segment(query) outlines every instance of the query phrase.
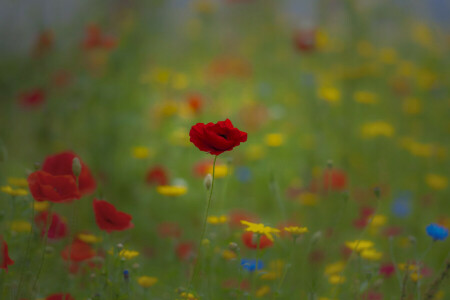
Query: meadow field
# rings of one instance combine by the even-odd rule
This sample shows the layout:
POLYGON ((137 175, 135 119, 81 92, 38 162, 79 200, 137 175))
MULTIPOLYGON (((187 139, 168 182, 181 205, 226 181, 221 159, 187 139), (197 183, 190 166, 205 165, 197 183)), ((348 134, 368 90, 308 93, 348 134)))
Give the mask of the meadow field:
POLYGON ((408 7, 405 1, 312 1, 236 0, 152 1, 95 1, 63 23, 48 23, 49 11, 64 19, 59 8, 34 11, 29 42, 23 33, 11 31, 0 55, 0 300, 101 300, 181 299, 417 300, 450 300, 450 246, 448 236, 450 224, 449 152, 450 140, 450 28, 408 7))

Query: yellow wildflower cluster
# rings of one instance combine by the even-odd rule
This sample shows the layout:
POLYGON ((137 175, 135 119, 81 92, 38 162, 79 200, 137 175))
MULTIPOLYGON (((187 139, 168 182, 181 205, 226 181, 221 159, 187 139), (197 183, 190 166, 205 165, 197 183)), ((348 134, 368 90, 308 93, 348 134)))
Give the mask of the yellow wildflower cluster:
MULTIPOLYGON (((230 168, 225 164, 216 164, 215 169, 214 176, 216 179, 226 177, 228 174, 229 172, 231 175, 231 168, 230 168)), ((208 166, 208 173, 211 174, 213 173, 213 165, 209 165, 211 166, 208 166)))
POLYGON ((367 91, 356 91, 353 96, 355 101, 359 103, 368 104, 376 104, 378 100, 377 99, 376 95, 374 93, 367 91))
POLYGON ((34 209, 35 211, 40 212, 48 210, 50 203, 47 201, 42 201, 40 202, 36 201, 33 203, 34 209))
POLYGON ((433 189, 436 190, 442 190, 446 189, 448 185, 448 181, 447 177, 437 174, 436 174, 431 173, 426 175, 425 180, 428 186, 433 189))
POLYGON ((124 258, 128 260, 136 257, 139 256, 139 253, 140 252, 131 250, 123 249, 119 252, 119 257, 124 258))
POLYGON ((278 133, 269 133, 271 134, 267 134, 264 139, 265 144, 270 147, 278 147, 282 145, 284 141, 284 137, 282 134, 278 133))
POLYGON ((278 233, 281 231, 278 229, 263 225, 262 223, 256 224, 258 223, 252 223, 244 220, 240 220, 241 224, 245 225, 248 227, 244 230, 251 232, 263 235, 265 235, 269 240, 274 241, 274 239, 272 235, 272 233, 278 233))
POLYGON ((318 96, 319 98, 328 102, 332 104, 337 104, 340 102, 341 98, 341 93, 337 88, 333 87, 320 87, 318 91, 318 96))
POLYGON ((364 124, 361 128, 361 133, 364 138, 372 138, 380 136, 391 137, 393 136, 395 131, 393 127, 390 123, 383 121, 377 121, 373 122, 369 122, 364 124))
POLYGON ((78 239, 86 243, 92 244, 100 242, 102 240, 101 238, 94 235, 93 234, 79 233, 77 236, 78 239))
POLYGON ((30 222, 22 220, 14 220, 16 221, 12 221, 10 227, 11 231, 17 233, 27 233, 31 232, 31 230, 32 226, 30 222))
POLYGON ((1 191, 4 193, 8 194, 12 196, 24 196, 28 195, 28 191, 26 189, 20 188, 15 189, 13 188, 9 185, 5 186, 1 186, 0 188, 0 192, 1 191))
POLYGON ((179 196, 183 195, 187 193, 187 187, 185 186, 175 186, 167 185, 157 186, 157 192, 162 195, 167 196, 179 196))
POLYGON ((284 231, 288 232, 293 236, 297 236, 305 233, 308 232, 308 228, 306 227, 291 226, 287 227, 284 227, 284 231))
POLYGON ((28 182, 26 178, 10 177, 8 177, 7 181, 9 185, 14 186, 26 188, 24 187, 28 187, 28 182))
POLYGON ((228 221, 228 217, 226 215, 223 215, 219 216, 208 216, 207 221, 209 224, 213 224, 215 225, 219 224, 223 224, 227 222, 228 221))
POLYGON ((158 282, 158 278, 154 277, 146 276, 140 276, 137 280, 138 284, 144 288, 148 288, 153 286, 154 285, 158 282))
POLYGON ((136 146, 131 149, 132 158, 133 157, 137 159, 144 159, 149 157, 153 155, 153 153, 151 149, 147 147, 143 146, 136 146))
POLYGON ((345 243, 348 248, 356 252, 363 258, 368 260, 372 260, 376 261, 381 259, 382 255, 382 253, 372 248, 374 246, 373 242, 365 240, 355 240, 357 241, 347 242, 345 243))
POLYGON ((334 263, 327 265, 324 272, 328 279, 328 282, 333 285, 345 283, 346 279, 345 277, 341 275, 341 273, 344 269, 346 265, 344 261, 339 261, 334 263))

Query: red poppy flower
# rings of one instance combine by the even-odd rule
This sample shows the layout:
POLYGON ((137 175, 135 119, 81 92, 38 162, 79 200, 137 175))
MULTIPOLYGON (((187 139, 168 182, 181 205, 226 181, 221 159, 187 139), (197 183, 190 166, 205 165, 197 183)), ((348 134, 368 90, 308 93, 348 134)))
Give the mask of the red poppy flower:
POLYGON ((63 175, 55 176, 49 173, 42 171, 38 171, 30 174, 28 178, 28 183, 30 191, 33 197, 37 201, 46 201, 46 200, 57 203, 62 202, 69 202, 75 199, 79 199, 81 196, 77 187, 76 182, 73 176, 67 175, 63 175))
POLYGON ((229 223, 231 227, 244 227, 246 226, 241 223, 241 221, 246 221, 254 223, 260 222, 258 216, 244 210, 235 210, 229 213, 229 223))
POLYGON ((323 184, 324 190, 328 190, 330 189, 336 191, 340 191, 344 190, 347 186, 347 176, 345 172, 341 170, 335 169, 331 169, 333 170, 326 170, 323 174, 323 184))
MULTIPOLYGON (((257 249, 258 247, 258 242, 255 237, 254 233, 250 232, 247 231, 242 234, 242 241, 244 245, 251 249, 257 249)), ((263 249, 269 247, 273 245, 273 242, 264 235, 260 235, 259 245, 259 249, 263 249)))
POLYGON ((230 120, 226 119, 225 121, 220 121, 215 124, 211 123, 206 124, 202 123, 198 123, 191 128, 190 133, 190 140, 199 150, 207 152, 213 155, 218 155, 226 151, 230 151, 241 143, 247 141, 247 134, 234 127, 230 120))
POLYGON ((378 292, 372 291, 368 291, 364 293, 363 292, 361 300, 383 300, 383 294, 382 294, 378 292))
POLYGON ((185 261, 189 260, 195 256, 194 244, 191 242, 182 242, 177 245, 175 250, 177 257, 181 260, 185 261))
POLYGON ((187 100, 189 108, 195 113, 197 113, 201 112, 203 105, 203 100, 201 95, 199 94, 192 94, 188 96, 187 100))
POLYGON ((108 232, 109 233, 113 231, 120 231, 128 229, 134 226, 131 222, 132 216, 126 213, 117 210, 114 206, 106 201, 94 199, 93 204, 95 215, 96 222, 100 229, 108 232))
POLYGON ((66 294, 60 293, 56 294, 53 294, 49 296, 46 297, 45 300, 76 300, 68 293, 66 294))
POLYGON ((162 237, 166 237, 179 238, 181 235, 181 230, 180 226, 176 223, 172 222, 162 222, 157 226, 157 230, 158 234, 162 237))
POLYGON ((385 278, 389 278, 390 277, 394 274, 395 270, 395 268, 394 264, 390 263, 386 263, 382 265, 381 265, 379 270, 379 274, 383 275, 385 278))
POLYGON ((9 257, 8 246, 6 242, 4 240, 2 236, 0 236, 0 244, 1 250, 0 248, 1 258, 1 263, 0 268, 6 270, 6 273, 8 270, 8 265, 10 265, 14 264, 14 261, 9 257))
POLYGON ((86 36, 83 42, 83 47, 86 49, 90 49, 101 48, 110 49, 114 48, 117 44, 117 42, 115 38, 104 36, 98 26, 94 24, 91 25, 86 28, 86 36))
POLYGON ((66 237, 68 232, 66 223, 61 216, 55 213, 52 213, 50 218, 47 211, 39 213, 35 218, 35 222, 41 230, 41 236, 45 236, 45 233, 48 229, 48 239, 60 239, 66 237), (48 222, 51 219, 50 227, 48 227, 48 222))
POLYGON ((22 93, 19 98, 20 105, 25 108, 35 108, 41 105, 45 102, 45 94, 44 90, 40 88, 37 88, 32 90, 22 93))
POLYGON ((96 252, 95 251, 91 246, 91 245, 80 240, 76 239, 72 242, 72 243, 64 248, 61 253, 62 258, 67 261, 76 262, 80 262, 91 259, 92 258, 96 256, 96 252))
POLYGON ((316 47, 316 32, 313 30, 301 30, 297 32, 296 32, 294 36, 294 44, 297 49, 301 52, 312 52, 316 47))
POLYGON ((44 162, 42 166, 42 170, 49 173, 53 175, 71 175, 74 179, 77 178, 73 175, 72 166, 73 160, 76 156, 80 160, 82 168, 80 174, 78 178, 78 187, 82 195, 90 194, 94 192, 96 188, 96 182, 92 175, 90 170, 83 162, 79 156, 74 153, 70 151, 66 151, 47 157, 44 162))
POLYGON ((151 185, 153 184, 160 185, 167 185, 169 181, 168 176, 166 171, 163 167, 159 166, 155 166, 149 170, 146 176, 146 182, 151 185))

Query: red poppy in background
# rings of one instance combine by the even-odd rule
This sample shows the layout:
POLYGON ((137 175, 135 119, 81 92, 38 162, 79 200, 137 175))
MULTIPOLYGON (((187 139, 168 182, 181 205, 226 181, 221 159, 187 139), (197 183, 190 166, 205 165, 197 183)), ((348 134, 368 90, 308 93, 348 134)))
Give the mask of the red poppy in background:
POLYGON ((224 120, 226 121, 220 121, 215 124, 211 123, 206 124, 202 123, 198 123, 191 128, 190 133, 190 140, 199 150, 207 152, 213 155, 218 155, 226 151, 230 151, 241 143, 247 141, 247 133, 235 128, 229 119, 224 120))
POLYGON ((9 257, 8 246, 6 242, 4 240, 2 236, 0 236, 0 244, 1 250, 0 248, 1 257, 0 255, 1 261, 0 269, 5 269, 7 273, 8 271, 8 265, 10 265, 14 264, 14 261, 9 257))
POLYGON ((93 204, 96 222, 99 228, 109 233, 113 231, 122 231, 133 227, 134 226, 131 222, 132 216, 126 213, 117 210, 113 205, 106 201, 94 199, 93 204))
POLYGON ((60 215, 56 214, 57 213, 52 213, 50 218, 47 210, 39 214, 35 217, 35 221, 36 225, 40 228, 41 232, 41 236, 45 236, 46 231, 48 230, 48 239, 60 239, 66 237, 68 233, 67 225, 60 215), (48 223, 51 219, 50 227, 48 227, 48 223))
POLYGON ((157 227, 157 231, 160 236, 163 237, 179 238, 181 235, 181 229, 179 225, 177 223, 173 222, 161 222, 157 227))
POLYGON ((294 35, 293 41, 294 41, 295 48, 301 52, 307 53, 312 52, 316 49, 316 32, 313 30, 298 30, 294 35))
POLYGON ((347 176, 345 172, 341 170, 335 169, 330 169, 332 170, 327 169, 323 174, 323 187, 325 191, 329 190, 330 189, 336 191, 343 191, 347 186, 347 176))
POLYGON ((49 173, 53 175, 69 175, 76 179, 75 175, 73 174, 72 167, 73 160, 76 156, 80 160, 82 168, 80 174, 78 178, 78 187, 82 195, 90 194, 94 192, 96 188, 96 182, 92 175, 90 170, 87 165, 83 162, 79 156, 74 153, 70 151, 66 151, 50 156, 48 156, 45 160, 42 166, 42 170, 49 173))
MULTIPOLYGON (((257 241, 253 232, 244 232, 242 235, 242 241, 245 246, 251 249, 257 249, 258 247, 258 241, 257 241)), ((269 247, 273 245, 273 242, 264 235, 260 235, 259 245, 259 249, 263 249, 269 247)))
POLYGON ((241 221, 246 221, 254 223, 260 222, 258 216, 244 210, 235 210, 229 213, 229 222, 230 226, 235 227, 244 227, 246 226, 241 223, 241 221))
POLYGON ((91 246, 91 245, 80 240, 76 239, 72 242, 72 243, 64 248, 61 253, 62 258, 67 261, 76 262, 80 262, 91 259, 92 258, 96 256, 96 252, 95 251, 91 246))
POLYGON ((175 251, 177 256, 180 260, 185 261, 189 260, 195 256, 194 244, 191 242, 182 242, 177 245, 175 251))
POLYGON ((117 44, 117 40, 115 38, 106 36, 103 34, 98 26, 94 24, 90 24, 86 29, 86 35, 84 40, 83 41, 83 46, 84 48, 89 50, 90 49, 102 48, 109 49, 115 48, 117 44))
POLYGON ((50 51, 53 46, 54 42, 54 35, 52 30, 45 30, 39 34, 33 48, 33 55, 37 58, 38 58, 44 55, 50 51))
POLYGON ((383 277, 387 278, 391 277, 394 273, 395 272, 395 268, 394 264, 390 263, 385 263, 380 266, 379 273, 381 275, 383 275, 383 277))
POLYGON ((19 101, 21 106, 25 108, 36 108, 42 105, 45 101, 46 96, 44 90, 40 88, 36 88, 22 93, 19 97, 19 101))
POLYGON ((37 201, 49 201, 57 203, 64 202, 69 202, 75 199, 79 199, 81 195, 77 187, 76 182, 73 176, 67 175, 63 175, 55 176, 49 173, 42 171, 37 171, 30 174, 28 178, 28 183, 30 191, 33 197, 37 201))
POLYGON ((45 300, 75 300, 69 293, 63 294, 65 293, 59 293, 57 294, 53 294, 49 296, 46 297, 45 300))
POLYGON ((203 105, 203 101, 204 103, 202 96, 199 94, 192 94, 188 96, 187 101, 189 108, 195 113, 200 113, 202 109, 203 105))
POLYGON ((149 170, 146 175, 146 182, 151 185, 155 184, 156 185, 167 185, 169 181, 167 173, 165 169, 161 166, 155 166, 149 170))

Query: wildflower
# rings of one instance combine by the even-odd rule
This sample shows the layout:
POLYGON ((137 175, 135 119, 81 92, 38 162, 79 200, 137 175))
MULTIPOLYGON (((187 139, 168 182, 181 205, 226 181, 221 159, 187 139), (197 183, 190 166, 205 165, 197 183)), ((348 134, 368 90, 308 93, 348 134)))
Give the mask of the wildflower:
POLYGON ((314 206, 316 205, 318 201, 318 197, 317 194, 309 192, 304 192, 299 195, 299 200, 298 198, 299 203, 305 206, 314 206))
POLYGON ((199 94, 192 94, 187 97, 187 103, 190 110, 194 113, 199 113, 202 111, 204 103, 202 96, 199 94))
POLYGON ((151 154, 151 152, 149 148, 144 146, 136 146, 131 149, 131 153, 134 158, 139 159, 143 159, 148 158, 151 154))
POLYGON ((402 218, 403 217, 407 217, 411 212, 411 202, 410 204, 411 193, 407 192, 404 192, 395 198, 393 203, 391 207, 391 210, 395 216, 402 218))
POLYGON ((204 186, 207 189, 205 190, 210 190, 212 186, 212 176, 211 174, 207 174, 204 178, 203 182, 204 186))
POLYGON ((209 224, 213 224, 215 225, 219 224, 223 224, 227 222, 228 220, 227 216, 223 215, 219 216, 208 216, 207 221, 209 224))
POLYGON ((328 279, 329 283, 334 285, 339 284, 343 284, 346 280, 345 276, 335 275, 330 275, 328 279))
POLYGON ((70 175, 75 179, 72 168, 73 160, 76 156, 80 160, 81 166, 81 172, 78 178, 78 187, 81 194, 84 195, 90 194, 94 192, 96 188, 96 182, 92 175, 90 170, 87 165, 83 162, 79 156, 74 153, 70 151, 66 151, 47 157, 44 162, 42 166, 42 170, 53 175, 70 175))
POLYGON ((192 300, 198 300, 197 296, 196 298, 195 295, 193 293, 183 292, 179 294, 181 295, 179 296, 183 299, 192 300))
POLYGON ((246 155, 248 159, 253 161, 262 159, 264 157, 265 153, 264 148, 260 145, 251 145, 247 148, 246 155))
POLYGON ((45 101, 46 95, 44 90, 40 88, 38 88, 25 92, 20 95, 19 100, 20 104, 22 107, 27 109, 36 108, 42 105, 45 101))
POLYGON ((373 242, 365 240, 355 240, 357 241, 347 242, 346 241, 345 245, 352 250, 357 252, 359 253, 365 250, 372 248, 374 244, 373 243, 373 242))
POLYGON ((7 180, 8 184, 12 186, 22 187, 24 188, 28 187, 28 183, 26 178, 10 177, 8 177, 7 180))
POLYGON ((264 139, 266 145, 272 147, 278 147, 282 145, 284 141, 284 137, 282 134, 278 133, 269 133, 271 134, 267 134, 264 139))
POLYGON ((62 202, 69 202, 75 199, 79 199, 81 195, 78 189, 75 178, 69 175, 53 175, 49 173, 42 171, 36 171, 38 172, 31 173, 28 178, 29 188, 31 193, 36 201, 48 201, 57 203, 62 202))
POLYGON ((341 93, 337 88, 331 87, 321 87, 320 89, 319 87, 318 94, 319 98, 324 100, 332 104, 337 104, 340 102, 341 98, 341 93))
POLYGON ((376 121, 374 122, 368 122, 363 125, 361 129, 362 136, 365 138, 371 138, 379 136, 391 137, 394 135, 394 131, 395 131, 392 125, 386 122, 382 121, 376 121))
POLYGON ((447 188, 448 184, 448 179, 445 177, 438 174, 431 174, 431 173, 426 175, 425 180, 428 186, 433 189, 436 190, 443 190, 447 188))
POLYGON ((273 245, 273 241, 268 238, 264 235, 260 235, 250 232, 244 232, 241 237, 244 244, 246 246, 251 249, 257 249, 259 244, 259 249, 265 249, 263 248, 269 247, 273 245), (259 242, 258 240, 259 237, 259 242))
POLYGON ((96 256, 96 253, 94 249, 89 244, 77 239, 75 239, 72 243, 64 248, 61 253, 62 258, 67 261, 76 262, 80 262, 91 259, 92 258, 96 256))
POLYGON ((243 183, 251 181, 252 177, 252 173, 250 169, 250 168, 242 166, 243 167, 238 167, 236 171, 236 176, 239 181, 243 183))
POLYGON ((162 195, 167 196, 179 196, 183 195, 187 193, 187 187, 185 186, 167 185, 157 186, 157 192, 162 195))
POLYGON ((343 261, 340 261, 333 263, 326 266, 324 274, 329 276, 332 275, 341 273, 344 270, 345 266, 345 262, 343 261))
POLYGON ((136 257, 139 256, 139 253, 140 252, 131 250, 123 249, 119 252, 119 257, 124 258, 128 260, 136 257))
POLYGON ((28 191, 25 189, 20 188, 16 189, 13 189, 11 186, 7 185, 9 186, 4 186, 0 187, 0 190, 3 192, 12 196, 24 196, 28 195, 28 191))
POLYGON ((86 35, 84 39, 82 44, 84 48, 84 49, 88 50, 93 49, 110 49, 115 48, 117 44, 117 40, 115 38, 107 36, 102 33, 100 28, 95 24, 90 24, 86 29, 86 35))
POLYGON ((426 227, 426 231, 429 236, 433 238, 434 242, 435 241, 441 240, 442 241, 446 239, 448 235, 449 232, 448 229, 440 225, 433 223, 426 227))
POLYGON ((59 293, 57 294, 53 294, 49 296, 46 297, 45 300, 75 300, 69 293, 63 294, 64 293, 59 293))
POLYGON ((40 202, 36 201, 33 203, 34 209, 38 212, 40 212, 48 210, 50 203, 47 201, 42 201, 40 202))
POLYGON ((189 134, 190 136, 190 140, 199 150, 207 152, 213 155, 218 155, 226 151, 230 151, 241 143, 247 141, 247 133, 235 128, 229 119, 224 120, 226 121, 220 121, 215 124, 211 123, 206 124, 202 123, 198 123, 192 127, 189 134))
POLYGON ((353 95, 355 101, 360 103, 367 104, 376 104, 377 102, 377 98, 375 94, 367 91, 356 91, 353 95))
POLYGON ((261 223, 253 223, 243 220, 241 220, 241 224, 242 224, 247 226, 246 231, 255 233, 266 236, 269 240, 273 242, 273 238, 272 233, 277 233, 281 231, 278 229, 267 226, 261 223))
POLYGON ((11 231, 18 233, 27 232, 27 233, 31 232, 32 227, 30 223, 31 222, 20 220, 16 220, 12 222, 11 221, 10 229, 11 227, 11 231))
POLYGON ((293 40, 294 44, 294 45, 297 50, 301 52, 308 53, 314 51, 316 48, 316 31, 314 30, 300 30, 295 33, 293 40))
MULTIPOLYGON (((215 169, 215 178, 221 178, 226 177, 231 170, 230 169, 226 164, 216 164, 215 169)), ((207 171, 210 174, 214 173, 213 172, 213 166, 211 165, 209 165, 207 171)))
POLYGON ((269 294, 271 290, 269 286, 267 285, 265 285, 261 287, 255 292, 255 296, 259 298, 262 297, 263 297, 268 294, 269 294))
POLYGON ((5 269, 7 273, 8 271, 8 265, 10 265, 14 264, 14 261, 9 257, 8 246, 2 236, 0 236, 0 254, 1 252, 0 258, 1 260, 0 269, 5 269))
POLYGON ((102 240, 101 238, 96 236, 92 234, 83 233, 79 233, 77 236, 77 240, 78 238, 79 240, 89 244, 92 244, 100 242, 102 240))
POLYGON ((382 253, 377 251, 373 249, 365 249, 360 252, 360 256, 365 259, 370 260, 377 261, 381 259, 382 255, 382 253))
POLYGON ((126 213, 119 211, 111 204, 106 201, 102 200, 98 200, 94 198, 93 205, 95 216, 96 222, 99 228, 109 233, 113 231, 120 231, 132 228, 134 226, 131 222, 132 216, 126 213))
POLYGON ((49 239, 61 239, 68 235, 67 223, 63 220, 61 216, 56 213, 52 213, 49 217, 48 211, 44 211, 39 214, 35 217, 35 222, 40 229, 41 233, 41 236, 43 236, 47 233, 49 239), (50 226, 47 224, 50 220, 50 226))
POLYGON ((397 59, 397 53, 395 49, 391 48, 381 48, 380 51, 379 56, 381 61, 386 64, 394 64, 397 59))
POLYGON ((237 256, 236 252, 229 250, 223 250, 222 253, 222 257, 227 260, 231 260, 236 258, 237 256))
POLYGON ((244 225, 240 222, 244 220, 251 222, 258 222, 259 218, 255 215, 251 213, 244 210, 235 210, 231 212, 230 211, 229 216, 230 226, 235 227, 241 227, 244 225))
POLYGON ((138 283, 141 287, 146 288, 152 287, 154 285, 158 282, 158 278, 154 277, 146 276, 140 276, 137 280, 138 283))
POLYGON ((382 265, 381 264, 379 271, 380 274, 384 276, 382 277, 388 278, 394 274, 395 272, 395 265, 391 263, 387 263, 382 265))
POLYGON ((260 260, 259 259, 257 263, 255 259, 241 259, 241 266, 246 270, 251 272, 253 271, 262 269, 264 265, 262 261, 260 260))
POLYGON ((290 233, 291 235, 295 237, 305 233, 308 232, 308 228, 306 227, 290 226, 288 227, 284 227, 284 231, 286 231, 290 233))
POLYGON ((345 172, 341 170, 337 169, 330 169, 332 170, 327 169, 323 174, 322 178, 323 186, 324 190, 328 190, 330 189, 336 191, 343 191, 347 186, 347 176, 345 172))
POLYGON ((157 230, 158 234, 162 237, 166 237, 179 238, 181 235, 181 230, 180 226, 176 223, 172 222, 162 222, 157 226, 157 230))
POLYGON ((159 186, 167 185, 169 181, 167 172, 164 167, 160 166, 157 165, 148 170, 147 174, 146 175, 146 180, 147 184, 154 185, 152 184, 161 185, 159 186))
POLYGON ((175 250, 176 252, 177 257, 181 260, 185 261, 189 260, 194 257, 195 253, 194 246, 192 242, 182 242, 177 245, 175 250))

